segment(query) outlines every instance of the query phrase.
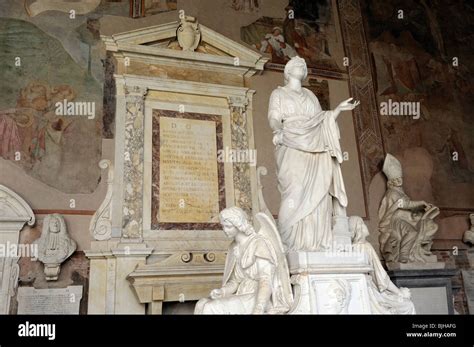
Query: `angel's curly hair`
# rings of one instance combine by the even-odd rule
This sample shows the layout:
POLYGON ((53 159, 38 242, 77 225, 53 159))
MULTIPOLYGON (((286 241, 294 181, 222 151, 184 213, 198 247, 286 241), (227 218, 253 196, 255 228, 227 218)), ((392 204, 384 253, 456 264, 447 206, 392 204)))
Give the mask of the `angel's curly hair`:
POLYGON ((250 235, 255 232, 253 226, 249 223, 247 215, 244 210, 238 207, 231 207, 225 209, 221 211, 219 217, 221 223, 228 221, 233 225, 240 231, 247 235, 250 235))

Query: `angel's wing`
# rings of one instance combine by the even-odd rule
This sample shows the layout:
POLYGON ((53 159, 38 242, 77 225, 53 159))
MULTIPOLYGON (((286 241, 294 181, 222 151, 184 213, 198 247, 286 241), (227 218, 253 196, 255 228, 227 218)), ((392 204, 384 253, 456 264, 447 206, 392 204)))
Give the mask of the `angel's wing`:
POLYGON ((293 303, 293 295, 291 287, 289 270, 283 245, 278 231, 274 221, 264 213, 257 213, 255 216, 260 226, 258 233, 261 235, 271 243, 277 256, 277 270, 278 290, 276 294, 278 303, 276 309, 281 311, 283 313, 289 310, 293 303))

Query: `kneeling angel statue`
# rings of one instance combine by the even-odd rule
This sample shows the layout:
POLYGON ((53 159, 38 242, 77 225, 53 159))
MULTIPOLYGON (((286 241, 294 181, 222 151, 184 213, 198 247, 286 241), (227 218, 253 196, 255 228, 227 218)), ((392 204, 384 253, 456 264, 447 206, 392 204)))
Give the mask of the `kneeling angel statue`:
POLYGON ((256 218, 260 227, 257 233, 249 222, 246 213, 238 207, 230 207, 220 212, 220 220, 224 233, 233 240, 229 248, 226 260, 222 287, 211 291, 210 297, 199 300, 195 308, 195 314, 283 314, 288 312, 292 306, 293 300, 288 267, 279 233, 273 221, 263 213, 256 213, 256 218))

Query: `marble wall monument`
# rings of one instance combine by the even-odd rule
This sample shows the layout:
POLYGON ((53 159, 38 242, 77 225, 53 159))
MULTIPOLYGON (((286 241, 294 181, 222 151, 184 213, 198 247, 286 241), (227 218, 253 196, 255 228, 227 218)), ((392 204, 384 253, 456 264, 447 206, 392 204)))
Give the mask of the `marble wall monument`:
POLYGON ((162 313, 162 302, 196 300, 206 295, 221 282, 229 240, 223 235, 219 225, 219 212, 226 207, 238 206, 252 218, 257 208, 257 182, 255 165, 248 161, 228 159, 220 154, 230 152, 247 153, 255 151, 253 130, 252 99, 255 92, 247 87, 250 77, 261 70, 268 59, 204 26, 186 13, 178 21, 102 37, 108 53, 108 64, 114 68, 110 85, 115 96, 115 150, 111 190, 90 227, 95 239, 86 254, 91 260, 89 307, 92 313, 162 313))
MULTIPOLYGON (((25 200, 16 193, 7 187, 0 184, 0 243, 3 245, 18 245, 21 231, 25 225, 32 226, 35 224, 35 216, 32 210, 25 200)), ((8 254, 8 256, 0 257, 0 314, 9 314, 10 308, 11 298, 15 295, 18 284, 19 270, 18 262, 19 258, 18 254, 8 254)))

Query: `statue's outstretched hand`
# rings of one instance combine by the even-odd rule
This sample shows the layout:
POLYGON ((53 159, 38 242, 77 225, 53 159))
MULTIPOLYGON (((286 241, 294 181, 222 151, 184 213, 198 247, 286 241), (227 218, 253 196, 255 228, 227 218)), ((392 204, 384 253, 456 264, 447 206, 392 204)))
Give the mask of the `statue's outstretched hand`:
POLYGON ((212 299, 218 299, 223 297, 224 295, 224 291, 221 289, 213 289, 210 293, 211 300, 212 299))
POLYGON ((342 102, 337 106, 336 110, 340 112, 343 111, 348 111, 352 110, 360 104, 360 101, 355 101, 352 103, 353 98, 350 98, 342 102))

